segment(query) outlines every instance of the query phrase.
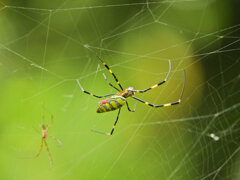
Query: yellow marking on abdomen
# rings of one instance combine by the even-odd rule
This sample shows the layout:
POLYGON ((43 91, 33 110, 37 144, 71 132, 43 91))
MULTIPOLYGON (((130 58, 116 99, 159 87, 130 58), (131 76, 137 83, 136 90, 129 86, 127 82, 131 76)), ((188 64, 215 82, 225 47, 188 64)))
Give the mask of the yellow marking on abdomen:
POLYGON ((149 103, 147 102, 144 103, 147 105, 149 105, 149 103))
POLYGON ((101 106, 101 109, 104 111, 102 112, 106 112, 107 111, 104 106, 101 106))
POLYGON ((102 113, 103 112, 101 108, 98 108, 97 111, 98 113, 102 113))
POLYGON ((171 103, 167 104, 162 105, 165 107, 170 106, 171 106, 171 103))
POLYGON ((112 74, 113 73, 111 69, 109 69, 109 72, 112 74))
POLYGON ((111 106, 107 103, 104 105, 106 106, 108 110, 112 110, 111 106))
POLYGON ((117 109, 118 107, 116 103, 117 102, 111 101, 110 103, 113 107, 113 108, 117 109))
POLYGON ((123 104, 124 106, 126 102, 123 100, 118 100, 119 104, 123 106, 123 104))

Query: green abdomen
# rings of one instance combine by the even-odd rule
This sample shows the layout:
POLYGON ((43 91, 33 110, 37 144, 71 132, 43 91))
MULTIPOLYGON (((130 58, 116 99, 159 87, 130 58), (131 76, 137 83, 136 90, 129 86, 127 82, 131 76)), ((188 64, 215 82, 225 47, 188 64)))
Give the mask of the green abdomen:
POLYGON ((99 105, 97 109, 97 113, 101 113, 111 111, 113 111, 120 108, 124 105, 126 104, 126 99, 124 97, 120 96, 113 96, 110 98, 99 102, 99 105))

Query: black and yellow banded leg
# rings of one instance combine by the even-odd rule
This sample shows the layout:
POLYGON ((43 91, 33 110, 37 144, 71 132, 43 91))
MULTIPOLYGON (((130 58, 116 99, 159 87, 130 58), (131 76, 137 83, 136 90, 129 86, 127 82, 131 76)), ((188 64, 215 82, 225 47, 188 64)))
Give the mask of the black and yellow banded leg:
POLYGON ((168 78, 171 71, 171 62, 169 59, 169 71, 167 75, 163 81, 159 82, 159 83, 152 86, 146 89, 142 90, 133 90, 133 92, 139 93, 143 93, 155 88, 161 85, 166 82, 168 78))
POLYGON ((101 98, 110 96, 117 95, 115 93, 102 96, 95 95, 89 92, 84 90, 81 85, 79 81, 77 80, 76 80, 81 90, 85 93, 89 95, 94 97, 101 98))
POLYGON ((103 62, 103 64, 108 70, 112 75, 114 78, 116 82, 119 86, 122 91, 123 89, 119 81, 115 75, 105 62, 103 62))
POLYGON ((46 142, 46 140, 44 140, 45 145, 48 155, 49 160, 50 162, 50 166, 52 166, 52 159, 48 146, 46 142))
POLYGON ((178 101, 170 103, 163 104, 157 105, 155 105, 151 103, 145 101, 136 97, 131 97, 149 106, 156 108, 162 107, 166 107, 179 104, 181 103, 181 99, 178 100, 178 101))
POLYGON ((118 123, 119 116, 121 109, 121 107, 118 112, 118 114, 113 126, 113 127, 110 133, 106 133, 94 130, 91 131, 98 133, 105 135, 109 135, 108 136, 112 135, 116 127, 117 121, 118 123))
POLYGON ((103 72, 103 74, 104 78, 110 86, 114 88, 115 89, 120 92, 120 90, 118 88, 111 84, 107 78, 103 72))
POLYGON ((121 89, 122 91, 123 89, 119 81, 116 76, 106 63, 91 49, 86 45, 84 46, 95 55, 100 61, 108 70, 112 75, 114 78, 116 82, 119 86, 121 89))
POLYGON ((175 102, 163 104, 157 105, 155 105, 151 103, 145 101, 136 97, 132 97, 132 98, 141 102, 149 106, 157 108, 160 107, 166 107, 179 104, 181 103, 182 97, 184 92, 186 79, 186 75, 185 70, 183 70, 184 74, 184 82, 181 94, 179 100, 175 102))

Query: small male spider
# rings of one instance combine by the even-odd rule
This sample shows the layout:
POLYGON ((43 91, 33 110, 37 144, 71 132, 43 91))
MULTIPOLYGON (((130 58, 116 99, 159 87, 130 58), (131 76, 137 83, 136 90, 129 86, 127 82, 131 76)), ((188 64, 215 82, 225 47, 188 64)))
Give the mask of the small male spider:
POLYGON ((40 154, 43 148, 43 144, 44 142, 47 151, 49 160, 50 162, 50 166, 52 166, 52 158, 47 144, 46 139, 48 136, 55 140, 61 147, 62 145, 62 144, 60 140, 53 136, 48 134, 48 131, 51 126, 53 122, 53 115, 51 115, 51 121, 49 125, 47 126, 45 125, 43 121, 44 121, 44 114, 42 117, 42 125, 41 123, 42 128, 41 135, 42 139, 40 149, 39 151, 35 156, 36 159, 40 154))
POLYGON ((94 51, 87 46, 85 46, 89 51, 93 53, 108 70, 111 73, 121 90, 120 90, 109 82, 110 81, 106 78, 105 74, 103 74, 104 78, 110 86, 117 90, 119 92, 117 93, 104 95, 102 96, 95 95, 89 92, 84 90, 78 80, 76 80, 79 86, 83 92, 91 96, 93 96, 97 98, 101 98, 111 96, 110 98, 104 100, 99 102, 97 109, 97 113, 102 113, 119 109, 118 112, 117 117, 112 128, 111 132, 109 133, 100 132, 95 130, 91 130, 94 132, 106 135, 112 135, 117 124, 120 112, 122 106, 126 104, 129 112, 135 112, 135 107, 133 111, 130 109, 127 101, 126 98, 130 97, 147 105, 155 108, 172 106, 181 103, 182 98, 185 86, 185 78, 186 80, 185 70, 183 70, 184 74, 184 82, 181 94, 179 100, 175 102, 157 105, 147 102, 134 96, 136 92, 137 93, 144 93, 148 91, 161 85, 166 82, 171 71, 171 62, 169 59, 169 71, 165 79, 165 80, 162 81, 146 89, 142 90, 136 90, 135 91, 133 87, 130 87, 124 90, 121 85, 117 78, 110 68, 109 67, 94 51))

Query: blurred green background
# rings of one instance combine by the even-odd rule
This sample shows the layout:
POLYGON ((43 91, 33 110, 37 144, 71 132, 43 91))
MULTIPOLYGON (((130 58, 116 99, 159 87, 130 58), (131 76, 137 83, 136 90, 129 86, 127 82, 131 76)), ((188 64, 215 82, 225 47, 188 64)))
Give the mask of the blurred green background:
MULTIPOLYGON (((32 0, 26 1, 0 0, 0 124, 0 179, 115 179, 240 179, 240 159, 239 86, 240 22, 239 18, 240 2, 232 0, 153 1, 149 0, 139 1, 122 0, 90 1, 63 0, 43 1, 32 0), (112 68, 124 88, 132 86, 138 89, 147 88, 164 79, 168 71, 168 58, 172 63, 172 70, 168 82, 158 88, 136 96, 155 104, 174 102, 179 98, 183 84, 183 75, 182 68, 186 70, 186 85, 182 104, 164 108, 154 109, 141 103, 137 103, 137 109, 135 113, 128 112, 126 106, 122 109, 117 127, 113 136, 105 136, 89 131, 94 129, 106 132, 110 131, 117 115, 116 111, 97 115, 96 110, 99 99, 84 94, 76 84, 77 78, 86 90, 98 95, 117 92, 107 84, 102 75, 103 72, 114 85, 114 80, 98 59, 85 48, 86 43, 112 68), (54 122, 48 133, 62 140, 63 146, 59 147, 57 143, 51 139, 46 139, 53 159, 53 165, 51 169, 45 147, 38 158, 32 158, 40 150, 41 136, 34 129, 41 131, 43 104, 46 109, 44 122, 49 125, 51 112, 54 117, 54 122)), ((136 102, 129 98, 129 104, 133 108, 136 102)))

